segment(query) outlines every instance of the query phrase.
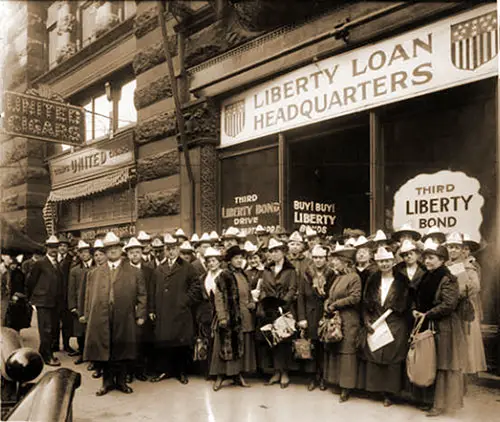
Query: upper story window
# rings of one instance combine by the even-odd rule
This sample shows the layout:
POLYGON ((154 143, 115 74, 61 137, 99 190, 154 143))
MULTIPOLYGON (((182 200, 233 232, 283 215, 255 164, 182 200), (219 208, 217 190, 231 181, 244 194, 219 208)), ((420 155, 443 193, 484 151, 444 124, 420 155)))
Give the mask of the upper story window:
POLYGON ((47 21, 46 25, 47 31, 49 69, 60 63, 91 43, 118 24, 131 17, 135 14, 136 10, 135 0, 119 0, 107 1, 83 0, 77 1, 64 0, 53 2, 48 9, 47 21))

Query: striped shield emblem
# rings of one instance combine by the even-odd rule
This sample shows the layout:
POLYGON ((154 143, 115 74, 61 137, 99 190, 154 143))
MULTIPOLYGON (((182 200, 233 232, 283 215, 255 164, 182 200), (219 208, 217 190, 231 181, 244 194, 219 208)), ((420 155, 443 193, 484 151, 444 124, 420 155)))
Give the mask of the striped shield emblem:
POLYGON ((498 54, 498 27, 496 10, 488 13, 459 23, 451 26, 451 59, 454 66, 459 69, 466 70, 474 70, 491 60, 498 54))
POLYGON ((245 100, 241 100, 234 103, 225 106, 224 113, 224 126, 225 134, 230 137, 236 137, 243 130, 245 123, 245 100))

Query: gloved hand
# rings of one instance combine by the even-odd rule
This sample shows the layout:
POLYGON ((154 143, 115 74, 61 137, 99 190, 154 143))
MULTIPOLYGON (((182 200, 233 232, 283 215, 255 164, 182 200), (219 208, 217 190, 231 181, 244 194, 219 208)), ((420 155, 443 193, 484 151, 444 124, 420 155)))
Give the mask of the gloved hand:
POLYGON ((149 317, 151 321, 155 321, 156 320, 156 316, 155 313, 151 313, 150 312, 149 317))
POLYGON ((307 320, 302 320, 297 323, 299 324, 297 324, 300 329, 307 329, 308 325, 307 320))
POLYGON ((247 308, 250 310, 255 310, 256 306, 257 305, 253 302, 249 302, 247 305, 247 308))
POLYGON ((83 324, 86 324, 87 322, 86 318, 83 316, 82 315, 79 319, 79 322, 83 324))
POLYGON ((137 320, 137 324, 138 326, 142 326, 144 323, 145 322, 143 318, 138 318, 137 320))

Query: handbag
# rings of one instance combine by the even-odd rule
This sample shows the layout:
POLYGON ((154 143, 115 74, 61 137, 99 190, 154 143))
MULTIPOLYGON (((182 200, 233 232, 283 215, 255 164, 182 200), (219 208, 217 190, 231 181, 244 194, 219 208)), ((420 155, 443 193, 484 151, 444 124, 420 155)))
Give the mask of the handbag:
POLYGON ((410 382, 420 387, 427 387, 433 384, 436 376, 437 368, 436 348, 434 334, 434 330, 430 328, 422 332, 420 332, 425 316, 421 316, 420 320, 416 320, 410 336, 410 346, 406 360, 406 371, 410 382))
POLYGON ((342 328, 342 322, 339 311, 334 311, 332 318, 323 317, 319 322, 318 329, 318 335, 322 342, 327 343, 336 343, 342 341, 343 337, 342 328))
POLYGON ((281 315, 271 324, 264 325, 260 329, 264 337, 270 346, 273 347, 294 335, 296 331, 295 324, 296 326, 296 322, 291 312, 283 313, 281 308, 279 308, 281 315))
POLYGON ((194 348, 194 353, 193 360, 196 361, 203 361, 207 360, 208 356, 208 341, 206 338, 202 337, 197 337, 195 341, 194 348))
POLYGON ((304 330, 301 330, 300 334, 300 338, 293 340, 294 358, 298 360, 313 360, 313 352, 314 346, 310 339, 306 339, 305 336, 304 330))

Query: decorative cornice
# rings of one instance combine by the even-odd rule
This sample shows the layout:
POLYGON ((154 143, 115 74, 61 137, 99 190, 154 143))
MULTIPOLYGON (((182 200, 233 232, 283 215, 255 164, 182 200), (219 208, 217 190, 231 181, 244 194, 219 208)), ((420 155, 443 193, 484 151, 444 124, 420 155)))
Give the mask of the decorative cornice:
POLYGON ((157 179, 162 177, 166 177, 180 173, 179 153, 177 149, 163 152, 137 160, 137 178, 138 182, 157 179))
POLYGON ((139 110, 164 98, 172 97, 172 88, 169 75, 164 75, 153 81, 147 85, 139 89, 136 89, 134 95, 134 104, 137 110, 139 110))
POLYGON ((189 148, 195 145, 210 144, 214 144, 218 143, 220 122, 220 112, 216 105, 210 100, 203 101, 199 101, 183 108, 183 112, 185 119, 187 132, 186 132, 189 148))
POLYGON ((181 196, 180 187, 172 189, 150 192, 138 197, 138 217, 143 218, 174 215, 178 215, 180 212, 180 206, 181 196))
MULTIPOLYGON (((157 65, 164 62, 166 60, 163 48, 162 42, 159 42, 145 49, 138 52, 135 56, 133 62, 133 66, 136 76, 157 65)), ((177 35, 173 35, 169 37, 168 43, 170 51, 173 56, 177 55, 177 35)))

